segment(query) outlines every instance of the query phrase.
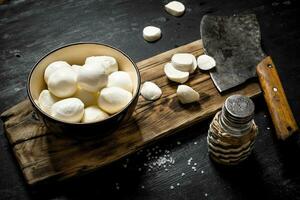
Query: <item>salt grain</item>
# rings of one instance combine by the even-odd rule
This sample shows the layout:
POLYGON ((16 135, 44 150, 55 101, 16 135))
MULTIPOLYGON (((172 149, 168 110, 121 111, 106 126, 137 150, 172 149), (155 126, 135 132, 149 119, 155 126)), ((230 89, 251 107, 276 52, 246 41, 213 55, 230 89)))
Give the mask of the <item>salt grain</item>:
POLYGON ((180 183, 175 184, 178 186, 180 186, 180 183))
POLYGON ((201 174, 204 174, 204 172, 205 171, 201 170, 201 174))
POLYGON ((182 143, 179 141, 177 141, 177 145, 180 145, 182 143))
POLYGON ((143 190, 145 188, 143 184, 141 187, 143 190))
POLYGON ((174 189, 174 186, 172 185, 171 184, 170 189, 174 189))
POLYGON ((184 176, 185 174, 186 173, 182 173, 181 176, 184 176))
POLYGON ((206 192, 205 194, 206 198, 208 195, 206 192))
POLYGON ((270 130, 270 127, 267 127, 267 130, 270 130))
POLYGON ((197 145, 197 142, 194 142, 194 145, 197 145))

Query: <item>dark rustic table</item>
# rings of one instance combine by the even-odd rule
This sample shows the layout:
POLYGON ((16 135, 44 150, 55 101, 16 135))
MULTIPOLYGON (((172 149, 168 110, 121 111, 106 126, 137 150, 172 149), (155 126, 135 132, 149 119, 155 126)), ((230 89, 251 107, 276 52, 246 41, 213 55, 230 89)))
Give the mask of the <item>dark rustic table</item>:
MULTIPOLYGON (((299 54, 300 44, 300 28, 298 19, 299 9, 299 1, 281 1, 255 0, 249 1, 233 0, 229 1, 211 0, 186 0, 182 1, 186 6, 186 13, 180 18, 172 17, 162 9, 167 0, 155 1, 103 0, 61 1, 12 0, 0 6, 0 113, 26 98, 26 79, 33 64, 43 55, 56 47, 79 41, 93 41, 106 43, 117 47, 128 53, 136 62, 164 51, 199 39, 199 24, 203 14, 230 14, 250 11, 257 14, 261 26, 264 50, 272 56, 280 74, 287 96, 298 123, 300 122, 300 58, 299 54), (142 29, 147 25, 155 25, 161 27, 163 35, 162 39, 155 43, 146 43, 142 37, 142 29)), ((300 199, 300 138, 297 134, 285 142, 276 140, 271 120, 262 97, 255 99, 256 113, 255 119, 259 127, 259 133, 253 153, 247 161, 235 167, 223 167, 215 164, 208 158, 206 139, 207 131, 210 120, 202 122, 173 136, 167 138, 142 151, 89 175, 61 183, 30 188, 26 185, 1 128, 0 135, 0 199, 131 199, 280 199, 300 199)))

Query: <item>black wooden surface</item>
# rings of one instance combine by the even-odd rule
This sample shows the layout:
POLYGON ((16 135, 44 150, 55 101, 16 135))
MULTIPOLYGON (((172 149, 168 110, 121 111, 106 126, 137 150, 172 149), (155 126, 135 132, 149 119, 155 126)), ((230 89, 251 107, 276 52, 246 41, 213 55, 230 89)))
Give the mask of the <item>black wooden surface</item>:
MULTIPOLYGON (((82 41, 93 41, 106 43, 122 49, 136 61, 141 60, 177 46, 199 39, 199 24, 202 16, 207 13, 218 14, 229 14, 247 11, 257 13, 262 31, 263 46, 267 53, 271 55, 278 68, 287 96, 298 123, 300 122, 300 58, 299 54, 300 44, 300 28, 297 16, 300 11, 298 1, 280 1, 254 0, 250 1, 234 0, 229 1, 211 0, 185 0, 186 12, 182 17, 178 18, 168 15, 163 9, 163 5, 168 1, 130 1, 116 0, 48 1, 12 0, 0 7, 0 113, 26 97, 26 78, 32 66, 43 55, 54 48, 68 43, 82 41), (146 43, 142 37, 142 28, 147 25, 156 25, 162 29, 163 38, 155 43, 146 43)), ((140 153, 131 156, 89 175, 58 184, 44 186, 37 188, 27 188, 1 127, 0 140, 0 199, 145 199, 294 199, 300 199, 300 140, 298 134, 284 142, 277 141, 263 98, 259 97, 256 101, 256 114, 255 119, 259 127, 259 135, 252 155, 247 161, 237 167, 224 167, 214 164, 207 155, 206 135, 209 121, 205 121, 187 130, 183 131, 156 144, 140 153), (176 162, 158 167, 153 165, 164 155, 169 155, 176 162), (188 162, 189 158, 194 158, 189 166, 188 162)))

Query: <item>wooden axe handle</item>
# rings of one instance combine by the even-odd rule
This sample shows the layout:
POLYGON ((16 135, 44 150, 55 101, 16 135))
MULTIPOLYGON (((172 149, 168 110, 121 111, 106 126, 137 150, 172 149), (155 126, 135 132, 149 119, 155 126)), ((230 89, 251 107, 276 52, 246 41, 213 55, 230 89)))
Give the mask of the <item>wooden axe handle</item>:
POLYGON ((264 96, 266 102, 273 122, 276 132, 278 139, 284 140, 298 130, 298 127, 288 102, 283 88, 275 66, 271 58, 272 57, 267 57, 259 63, 257 67, 257 73, 264 96))

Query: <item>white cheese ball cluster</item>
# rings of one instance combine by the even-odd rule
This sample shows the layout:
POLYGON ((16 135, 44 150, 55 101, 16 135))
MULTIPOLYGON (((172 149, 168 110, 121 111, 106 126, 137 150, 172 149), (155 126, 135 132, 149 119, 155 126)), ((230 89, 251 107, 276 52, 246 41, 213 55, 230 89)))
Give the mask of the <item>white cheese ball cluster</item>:
MULTIPOLYGON (((194 73, 198 66, 200 70, 209 70, 213 68, 216 64, 215 60, 211 57, 207 55, 201 55, 197 58, 193 55, 189 53, 177 53, 172 56, 171 61, 164 66, 164 72, 168 79, 175 82, 180 83, 184 83, 188 81, 190 73, 194 73)), ((179 85, 177 89, 177 97, 181 104, 186 104, 191 103, 199 101, 200 97, 199 93, 192 88, 186 85, 179 85)), ((159 99, 162 94, 161 90, 156 84, 152 82, 146 81, 143 85, 141 89, 141 95, 147 100, 153 101, 159 99)))
MULTIPOLYGON (((175 82, 180 83, 185 83, 189 78, 190 73, 194 73, 197 67, 198 66, 200 70, 209 70, 213 68, 216 64, 215 60, 211 57, 207 55, 202 55, 197 58, 197 61, 195 56, 189 53, 177 53, 172 56, 171 61, 171 62, 166 64, 164 67, 164 71, 168 79, 175 82)), ((177 89, 177 96, 179 100, 182 104, 185 104, 199 101, 200 96, 197 92, 190 87, 185 85, 180 85, 177 89)))
POLYGON ((77 65, 70 65, 64 61, 56 61, 48 65, 44 73, 44 79, 48 87, 40 93, 39 98, 35 101, 42 110, 53 117, 59 120, 72 123, 86 123, 99 121, 103 120, 120 111, 132 100, 133 84, 130 75, 124 71, 118 71, 119 68, 116 59, 110 56, 92 56, 87 58, 83 66, 77 65))

